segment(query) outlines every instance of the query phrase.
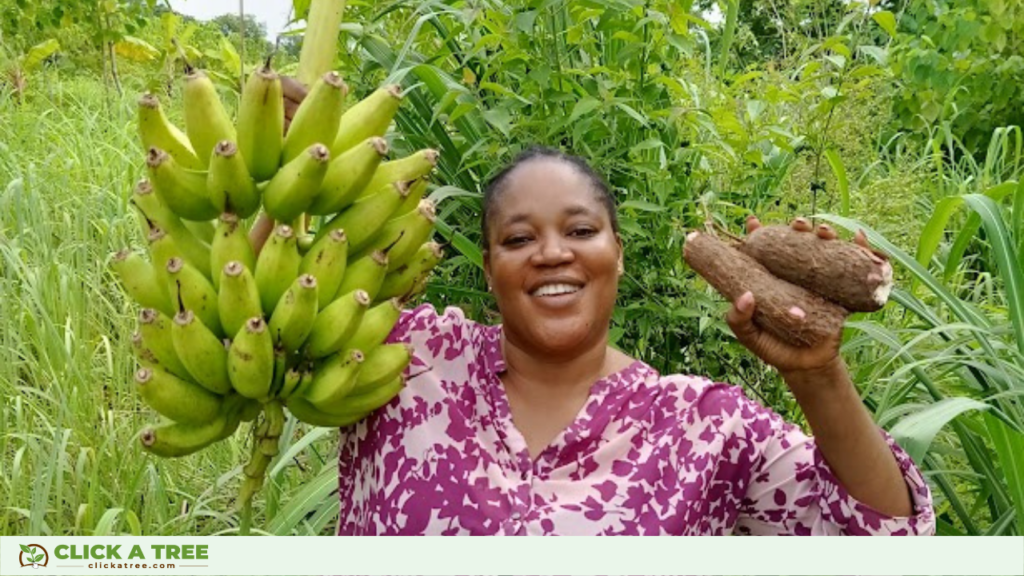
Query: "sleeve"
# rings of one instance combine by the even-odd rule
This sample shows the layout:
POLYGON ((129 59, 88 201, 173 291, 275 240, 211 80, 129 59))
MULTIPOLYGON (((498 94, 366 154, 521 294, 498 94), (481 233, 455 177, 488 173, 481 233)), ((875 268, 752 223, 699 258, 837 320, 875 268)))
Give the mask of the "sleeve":
POLYGON ((410 310, 403 310, 384 343, 400 343, 410 344, 413 348, 413 357, 405 373, 405 377, 412 377, 427 370, 447 372, 441 365, 461 364, 468 360, 467 355, 472 356, 473 342, 477 339, 480 326, 468 319, 460 308, 452 306, 446 308, 440 314, 431 304, 427 303, 410 310))
POLYGON ((922 475, 910 458, 885 431, 879 429, 896 459, 911 497, 914 514, 908 517, 894 517, 880 512, 853 498, 834 475, 814 440, 797 427, 784 421, 778 414, 759 405, 748 398, 736 387, 730 387, 749 406, 741 412, 747 421, 742 424, 748 438, 760 439, 759 455, 754 461, 747 488, 740 505, 735 532, 742 535, 932 535, 936 529, 930 490, 922 475))

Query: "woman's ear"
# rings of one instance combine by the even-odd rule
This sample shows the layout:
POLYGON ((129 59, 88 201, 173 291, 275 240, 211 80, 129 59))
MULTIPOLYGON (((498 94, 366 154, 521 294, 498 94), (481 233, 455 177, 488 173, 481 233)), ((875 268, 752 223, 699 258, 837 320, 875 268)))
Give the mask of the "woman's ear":
POLYGON ((489 293, 491 290, 491 269, 489 259, 489 250, 485 249, 482 252, 482 259, 484 272, 485 276, 485 280, 487 284, 487 289, 489 293))
POLYGON ((621 276, 624 274, 624 246, 620 235, 616 232, 616 240, 618 248, 618 256, 617 260, 618 268, 618 275, 621 276))

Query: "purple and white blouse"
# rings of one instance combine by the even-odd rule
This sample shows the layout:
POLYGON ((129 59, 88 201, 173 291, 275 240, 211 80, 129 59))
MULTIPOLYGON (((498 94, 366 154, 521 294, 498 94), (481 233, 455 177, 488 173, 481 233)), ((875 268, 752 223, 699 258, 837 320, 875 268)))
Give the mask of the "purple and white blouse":
POLYGON ((641 361, 596 382, 579 416, 533 461, 523 437, 514 425, 499 374, 505 370, 499 327, 470 322, 457 307, 438 314, 430 304, 404 312, 387 341, 412 343, 416 352, 406 375, 414 375, 396 399, 363 421, 341 431, 339 466, 340 512, 338 535, 673 535, 784 534, 917 535, 934 533, 935 523, 929 487, 908 456, 882 431, 898 462, 913 501, 914 516, 890 517, 852 498, 834 476, 812 439, 771 411, 748 399, 740 388, 693 376, 661 375, 641 361))

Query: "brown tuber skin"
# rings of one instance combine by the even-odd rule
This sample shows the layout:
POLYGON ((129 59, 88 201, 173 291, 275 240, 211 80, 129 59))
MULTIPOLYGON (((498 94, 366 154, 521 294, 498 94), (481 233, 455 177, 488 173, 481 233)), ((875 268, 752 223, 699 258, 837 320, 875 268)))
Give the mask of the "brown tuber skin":
POLYGON ((754 321, 758 326, 791 345, 802 347, 810 347, 834 337, 841 329, 847 315, 847 310, 801 287, 789 283, 774 276, 761 264, 712 235, 694 231, 688 235, 684 250, 684 257, 687 263, 730 301, 735 301, 746 292, 751 292, 757 304, 754 314, 754 321))
POLYGON ((853 312, 873 312, 882 308, 886 302, 892 287, 893 268, 884 257, 862 245, 834 241, 833 233, 814 234, 807 220, 799 219, 790 226, 758 226, 737 246, 738 250, 757 261, 773 275, 792 284, 805 288, 853 312))

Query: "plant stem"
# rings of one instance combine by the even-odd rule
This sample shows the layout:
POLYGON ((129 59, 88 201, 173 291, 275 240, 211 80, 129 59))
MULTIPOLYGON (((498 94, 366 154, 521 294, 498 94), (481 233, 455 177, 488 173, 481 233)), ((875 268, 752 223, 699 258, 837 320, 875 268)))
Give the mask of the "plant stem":
POLYGON ((252 512, 252 499, 254 495, 250 494, 248 498, 243 502, 240 515, 239 530, 239 535, 244 536, 250 535, 252 512))

